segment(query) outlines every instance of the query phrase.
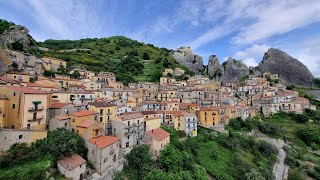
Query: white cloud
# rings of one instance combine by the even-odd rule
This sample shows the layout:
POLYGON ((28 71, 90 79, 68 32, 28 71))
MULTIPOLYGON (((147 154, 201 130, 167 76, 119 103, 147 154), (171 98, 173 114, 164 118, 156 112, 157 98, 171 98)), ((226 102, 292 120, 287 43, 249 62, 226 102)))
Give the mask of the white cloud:
POLYGON ((30 31, 36 39, 41 41, 50 37, 60 39, 78 39, 84 37, 93 37, 98 35, 104 30, 102 25, 103 21, 100 18, 95 8, 99 6, 100 1, 92 2, 89 6, 88 2, 75 0, 63 1, 64 0, 46 1, 33 0, 23 1, 13 0, 8 2, 12 7, 29 14, 33 19, 39 27, 34 31, 30 31))
POLYGON ((222 37, 232 32, 234 30, 229 26, 231 25, 221 25, 214 28, 209 31, 208 31, 192 41, 193 42, 186 43, 187 45, 193 47, 191 48, 196 49, 198 48, 204 44, 208 43, 214 40, 222 37))
POLYGON ((270 46, 264 44, 260 45, 254 44, 254 45, 245 49, 241 51, 238 51, 233 55, 235 59, 237 59, 241 60, 246 64, 249 66, 257 66, 258 64, 261 60, 264 54, 270 47, 270 46))
POLYGON ((300 44, 296 44, 295 48, 289 50, 288 53, 299 60, 308 67, 315 77, 320 77, 320 37, 316 37, 318 38, 308 39, 306 40, 300 44))
POLYGON ((255 6, 250 6, 245 9, 244 10, 241 16, 245 18, 253 19, 253 23, 252 23, 247 26, 242 27, 238 35, 233 38, 234 42, 238 44, 242 44, 253 43, 257 41, 261 40, 277 35, 292 31, 292 30, 303 27, 312 23, 320 21, 320 1, 316 0, 302 1, 277 1, 273 0, 267 4, 255 6))

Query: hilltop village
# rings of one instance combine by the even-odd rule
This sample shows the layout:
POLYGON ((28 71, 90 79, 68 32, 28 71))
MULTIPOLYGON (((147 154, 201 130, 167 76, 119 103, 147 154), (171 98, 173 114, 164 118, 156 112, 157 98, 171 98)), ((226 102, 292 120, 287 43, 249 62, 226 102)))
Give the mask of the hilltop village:
POLYGON ((0 77, 0 150, 2 154, 9 149, 12 144, 24 142, 30 144, 40 139, 46 138, 48 132, 61 128, 77 133, 83 138, 88 149, 87 158, 76 154, 59 159, 57 166, 60 173, 71 179, 79 179, 87 177, 86 159, 93 165, 96 172, 89 172, 92 177, 104 177, 116 169, 121 170, 124 160, 124 155, 129 153, 134 147, 140 144, 146 144, 150 146, 154 158, 158 158, 162 149, 170 143, 170 134, 161 127, 168 126, 176 130, 183 130, 188 137, 197 136, 197 127, 203 127, 222 132, 231 119, 240 118, 244 120, 260 113, 267 117, 278 112, 292 112, 301 115, 304 109, 316 110, 315 106, 310 104, 308 99, 299 96, 298 92, 286 88, 277 74, 264 73, 259 78, 252 74, 238 82, 223 83, 212 81, 207 77, 197 75, 182 79, 180 78, 185 72, 182 68, 165 69, 159 83, 144 82, 130 83, 126 85, 116 80, 116 76, 111 72, 103 72, 95 73, 82 68, 74 68, 63 75, 59 72, 67 70, 67 62, 60 59, 49 57, 38 58, 32 55, 15 51, 1 50, 0 55, 13 62, 14 69, 9 70, 0 77), (57 72, 50 75, 44 72, 57 72))

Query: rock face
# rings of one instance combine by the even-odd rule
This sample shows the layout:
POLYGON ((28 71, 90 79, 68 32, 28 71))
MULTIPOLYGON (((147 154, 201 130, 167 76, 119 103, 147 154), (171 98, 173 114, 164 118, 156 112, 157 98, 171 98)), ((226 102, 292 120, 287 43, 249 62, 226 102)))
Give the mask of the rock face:
POLYGON ((197 74, 200 74, 204 69, 203 64, 203 60, 201 56, 195 55, 190 47, 181 47, 179 48, 173 52, 172 56, 174 57, 176 61, 185 66, 197 74))
POLYGON ((244 64, 240 61, 235 60, 231 57, 228 58, 226 62, 224 62, 221 66, 218 59, 215 55, 211 55, 209 58, 208 65, 208 74, 209 78, 214 80, 215 81, 222 81, 223 83, 233 81, 237 81, 246 76, 249 75, 249 68, 244 64))
POLYGON ((0 75, 1 75, 8 71, 9 70, 11 65, 12 65, 13 61, 9 56, 9 54, 5 51, 0 49, 0 75))
POLYGON ((240 80, 240 79, 249 75, 249 69, 245 64, 240 61, 238 61, 234 59, 231 57, 230 56, 224 64, 223 63, 224 69, 224 73, 223 82, 227 82, 240 80))
POLYGON ((263 58, 258 67, 259 71, 262 73, 268 72, 271 73, 279 74, 280 78, 286 83, 290 85, 305 86, 312 86, 314 77, 310 71, 303 63, 284 52, 278 49, 270 48, 265 54, 263 58))
POLYGON ((7 30, 3 32, 4 33, 0 35, 0 43, 1 45, 5 45, 10 47, 12 43, 18 41, 23 44, 24 49, 28 48, 30 44, 29 31, 26 27, 19 25, 13 25, 7 30))
POLYGON ((211 55, 210 57, 209 55, 208 68, 208 72, 207 72, 210 79, 212 79, 216 81, 220 81, 224 80, 222 79, 224 75, 224 71, 223 68, 220 63, 216 55, 211 55))

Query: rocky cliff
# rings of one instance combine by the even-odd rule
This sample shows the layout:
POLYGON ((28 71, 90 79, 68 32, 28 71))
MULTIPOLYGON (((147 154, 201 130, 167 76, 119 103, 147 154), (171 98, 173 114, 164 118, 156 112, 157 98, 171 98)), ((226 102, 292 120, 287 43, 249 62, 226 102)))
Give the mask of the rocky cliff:
POLYGON ((216 55, 213 55, 209 56, 208 66, 207 67, 207 71, 209 78, 214 80, 217 81, 222 81, 223 79, 224 74, 224 70, 218 59, 216 55))
POLYGON ((0 35, 0 45, 11 47, 12 43, 16 42, 20 42, 23 46, 24 49, 28 48, 31 42, 31 40, 30 42, 31 36, 27 33, 29 33, 29 31, 26 27, 19 25, 15 25, 11 26, 0 35))
POLYGON ((246 77, 249 73, 249 68, 244 64, 240 61, 238 61, 230 57, 221 65, 218 59, 215 55, 211 55, 209 58, 208 65, 208 74, 209 78, 215 80, 213 81, 218 81, 227 82, 240 80, 241 78, 246 77))
POLYGON ((200 74, 204 69, 203 64, 203 60, 201 56, 195 55, 190 47, 180 47, 173 52, 172 55, 176 61, 180 63, 181 65, 185 66, 197 74, 200 74))
POLYGON ((310 71, 303 63, 284 52, 278 49, 271 48, 264 54, 263 58, 258 67, 258 70, 263 73, 266 72, 275 73, 279 74, 279 75, 284 82, 291 85, 304 86, 312 86, 314 77, 310 71))
POLYGON ((238 81, 245 77, 249 75, 249 69, 245 64, 240 61, 236 60, 231 57, 229 57, 226 62, 225 62, 221 65, 224 67, 224 71, 223 82, 238 81))

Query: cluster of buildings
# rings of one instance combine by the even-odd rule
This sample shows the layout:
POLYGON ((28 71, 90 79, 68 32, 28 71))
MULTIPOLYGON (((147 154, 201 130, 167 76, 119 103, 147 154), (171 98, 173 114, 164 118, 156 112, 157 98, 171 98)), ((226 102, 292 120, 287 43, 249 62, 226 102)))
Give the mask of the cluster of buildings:
MULTIPOLYGON (((256 116, 258 112, 266 116, 281 111, 300 113, 306 108, 315 109, 306 98, 299 97, 297 92, 286 90, 286 86, 280 83, 269 84, 270 79, 274 81, 279 78, 276 74, 265 73, 261 78, 250 75, 244 83, 230 82, 222 85, 221 82, 212 82, 207 77, 199 76, 193 76, 186 80, 177 80, 173 77, 183 75, 184 71, 179 68, 173 69, 165 69, 164 76, 160 78, 160 83, 141 82, 131 83, 127 86, 117 81, 114 74, 110 72, 95 73, 81 68, 71 69, 70 75, 77 71, 79 75, 77 79, 72 78, 68 75, 61 75, 57 74, 53 77, 47 77, 43 76, 44 69, 55 72, 61 67, 66 68, 66 62, 59 59, 47 57, 38 59, 31 55, 10 51, 8 56, 18 65, 17 71, 10 71, 4 74, 0 78, 0 152, 6 151, 13 143, 20 142, 32 143, 38 139, 45 138, 48 132, 60 128, 64 128, 77 133, 85 139, 88 150, 88 159, 94 166, 98 175, 103 175, 123 158, 124 154, 128 153, 135 146, 141 144, 149 144, 155 159, 159 156, 160 152, 170 141, 170 134, 159 126, 165 125, 185 132, 187 136, 197 136, 197 125, 218 130, 224 128, 232 118, 240 117, 244 119, 256 116)), ((78 179, 86 176, 84 159, 76 154, 70 157, 66 157, 57 162, 59 171, 70 178, 78 179)))

